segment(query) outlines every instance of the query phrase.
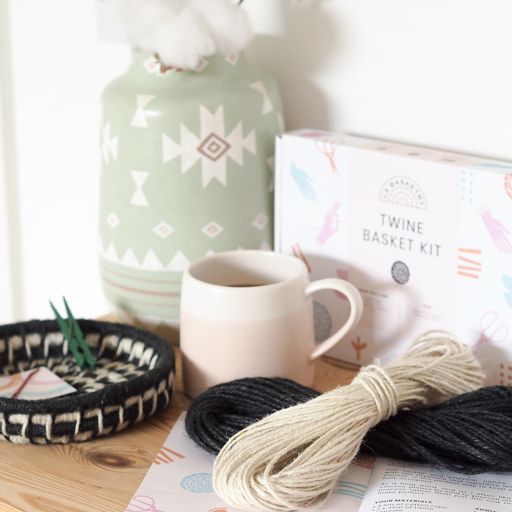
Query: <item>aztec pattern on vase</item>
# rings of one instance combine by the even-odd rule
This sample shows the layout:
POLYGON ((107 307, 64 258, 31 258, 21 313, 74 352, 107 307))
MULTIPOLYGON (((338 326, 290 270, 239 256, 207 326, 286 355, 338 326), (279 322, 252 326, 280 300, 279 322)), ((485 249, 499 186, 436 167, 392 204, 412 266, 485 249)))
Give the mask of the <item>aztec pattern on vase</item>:
POLYGON ((110 83, 104 91, 101 142, 102 167, 100 220, 101 270, 105 294, 116 309, 148 325, 176 324, 179 318, 179 304, 182 273, 191 262, 209 253, 237 249, 270 249, 272 245, 273 205, 273 161, 275 136, 283 130, 281 102, 277 85, 272 78, 249 65, 243 54, 227 58, 216 56, 203 63, 199 69, 189 72, 163 68, 155 57, 143 52, 134 52, 133 61, 126 73, 110 83))

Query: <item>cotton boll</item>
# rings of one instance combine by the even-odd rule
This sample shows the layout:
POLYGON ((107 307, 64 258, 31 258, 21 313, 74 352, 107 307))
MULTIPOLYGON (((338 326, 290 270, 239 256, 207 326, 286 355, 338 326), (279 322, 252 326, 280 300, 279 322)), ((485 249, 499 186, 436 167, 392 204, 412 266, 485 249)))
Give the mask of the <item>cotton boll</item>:
POLYGON ((217 51, 225 55, 229 55, 237 53, 247 46, 252 38, 252 34, 248 17, 246 12, 229 0, 190 0, 190 7, 196 11, 198 15, 201 15, 209 27, 210 32, 217 45, 217 51))
POLYGON ((203 58, 219 53, 226 55, 237 53, 247 45, 251 38, 251 31, 246 13, 230 0, 118 0, 120 14, 125 26, 129 42, 134 47, 158 54, 164 65, 184 69, 194 69, 200 64, 203 58))
POLYGON ((199 66, 203 58, 214 54, 217 50, 216 45, 201 17, 197 15, 189 9, 184 9, 172 22, 160 28, 155 37, 155 49, 162 63, 166 65, 182 69, 194 69, 199 66))
POLYGON ((161 26, 168 24, 171 20, 175 18, 182 9, 185 2, 182 0, 117 0, 118 11, 121 19, 124 24, 128 42, 134 47, 154 52, 155 34, 161 26))

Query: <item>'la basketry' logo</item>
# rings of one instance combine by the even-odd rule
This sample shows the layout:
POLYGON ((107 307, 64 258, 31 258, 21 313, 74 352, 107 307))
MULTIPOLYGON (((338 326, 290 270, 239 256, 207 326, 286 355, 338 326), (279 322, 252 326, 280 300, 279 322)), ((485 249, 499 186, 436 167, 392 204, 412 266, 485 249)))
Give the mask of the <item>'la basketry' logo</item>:
POLYGON ((404 176, 394 176, 386 181, 383 186, 380 193, 379 198, 381 201, 408 207, 420 209, 427 209, 427 203, 425 195, 420 186, 413 180, 404 176))

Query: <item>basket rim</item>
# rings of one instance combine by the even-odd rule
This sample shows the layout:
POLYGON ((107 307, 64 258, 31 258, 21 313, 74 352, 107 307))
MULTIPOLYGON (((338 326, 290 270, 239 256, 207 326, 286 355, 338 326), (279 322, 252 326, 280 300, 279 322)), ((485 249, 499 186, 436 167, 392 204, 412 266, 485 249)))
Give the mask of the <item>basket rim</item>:
MULTIPOLYGON (((85 336, 89 334, 99 334, 103 336, 115 335, 124 338, 136 339, 143 342, 155 350, 160 356, 155 367, 144 374, 122 382, 109 384, 99 390, 75 396, 71 394, 52 398, 36 400, 29 400, 0 397, 0 413, 13 414, 57 414, 67 412, 71 409, 76 410, 81 410, 120 404, 129 397, 133 395, 139 395, 148 388, 158 386, 162 380, 166 380, 166 388, 170 385, 167 381, 170 374, 175 375, 175 358, 173 349, 165 340, 149 332, 126 324, 83 319, 77 319, 79 324, 85 336)), ((56 320, 31 320, 22 322, 8 324, 0 326, 0 339, 18 335, 23 337, 32 334, 38 334, 44 336, 50 333, 60 333, 56 320)))

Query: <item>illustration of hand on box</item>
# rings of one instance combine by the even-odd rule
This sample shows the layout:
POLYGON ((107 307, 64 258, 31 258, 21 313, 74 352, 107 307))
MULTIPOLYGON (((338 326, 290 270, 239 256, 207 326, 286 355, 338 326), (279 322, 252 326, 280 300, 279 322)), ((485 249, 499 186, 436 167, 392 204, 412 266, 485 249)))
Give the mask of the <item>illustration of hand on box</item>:
POLYGON ((512 254, 512 245, 508 237, 509 231, 499 219, 495 218, 489 209, 485 208, 480 213, 483 221, 490 235, 499 251, 508 254, 512 254))
POLYGON ((338 214, 338 210, 340 206, 340 202, 336 201, 332 206, 326 213, 324 218, 323 225, 319 234, 317 237, 317 241, 322 245, 323 245, 335 234, 339 227, 340 223, 340 219, 338 214))

